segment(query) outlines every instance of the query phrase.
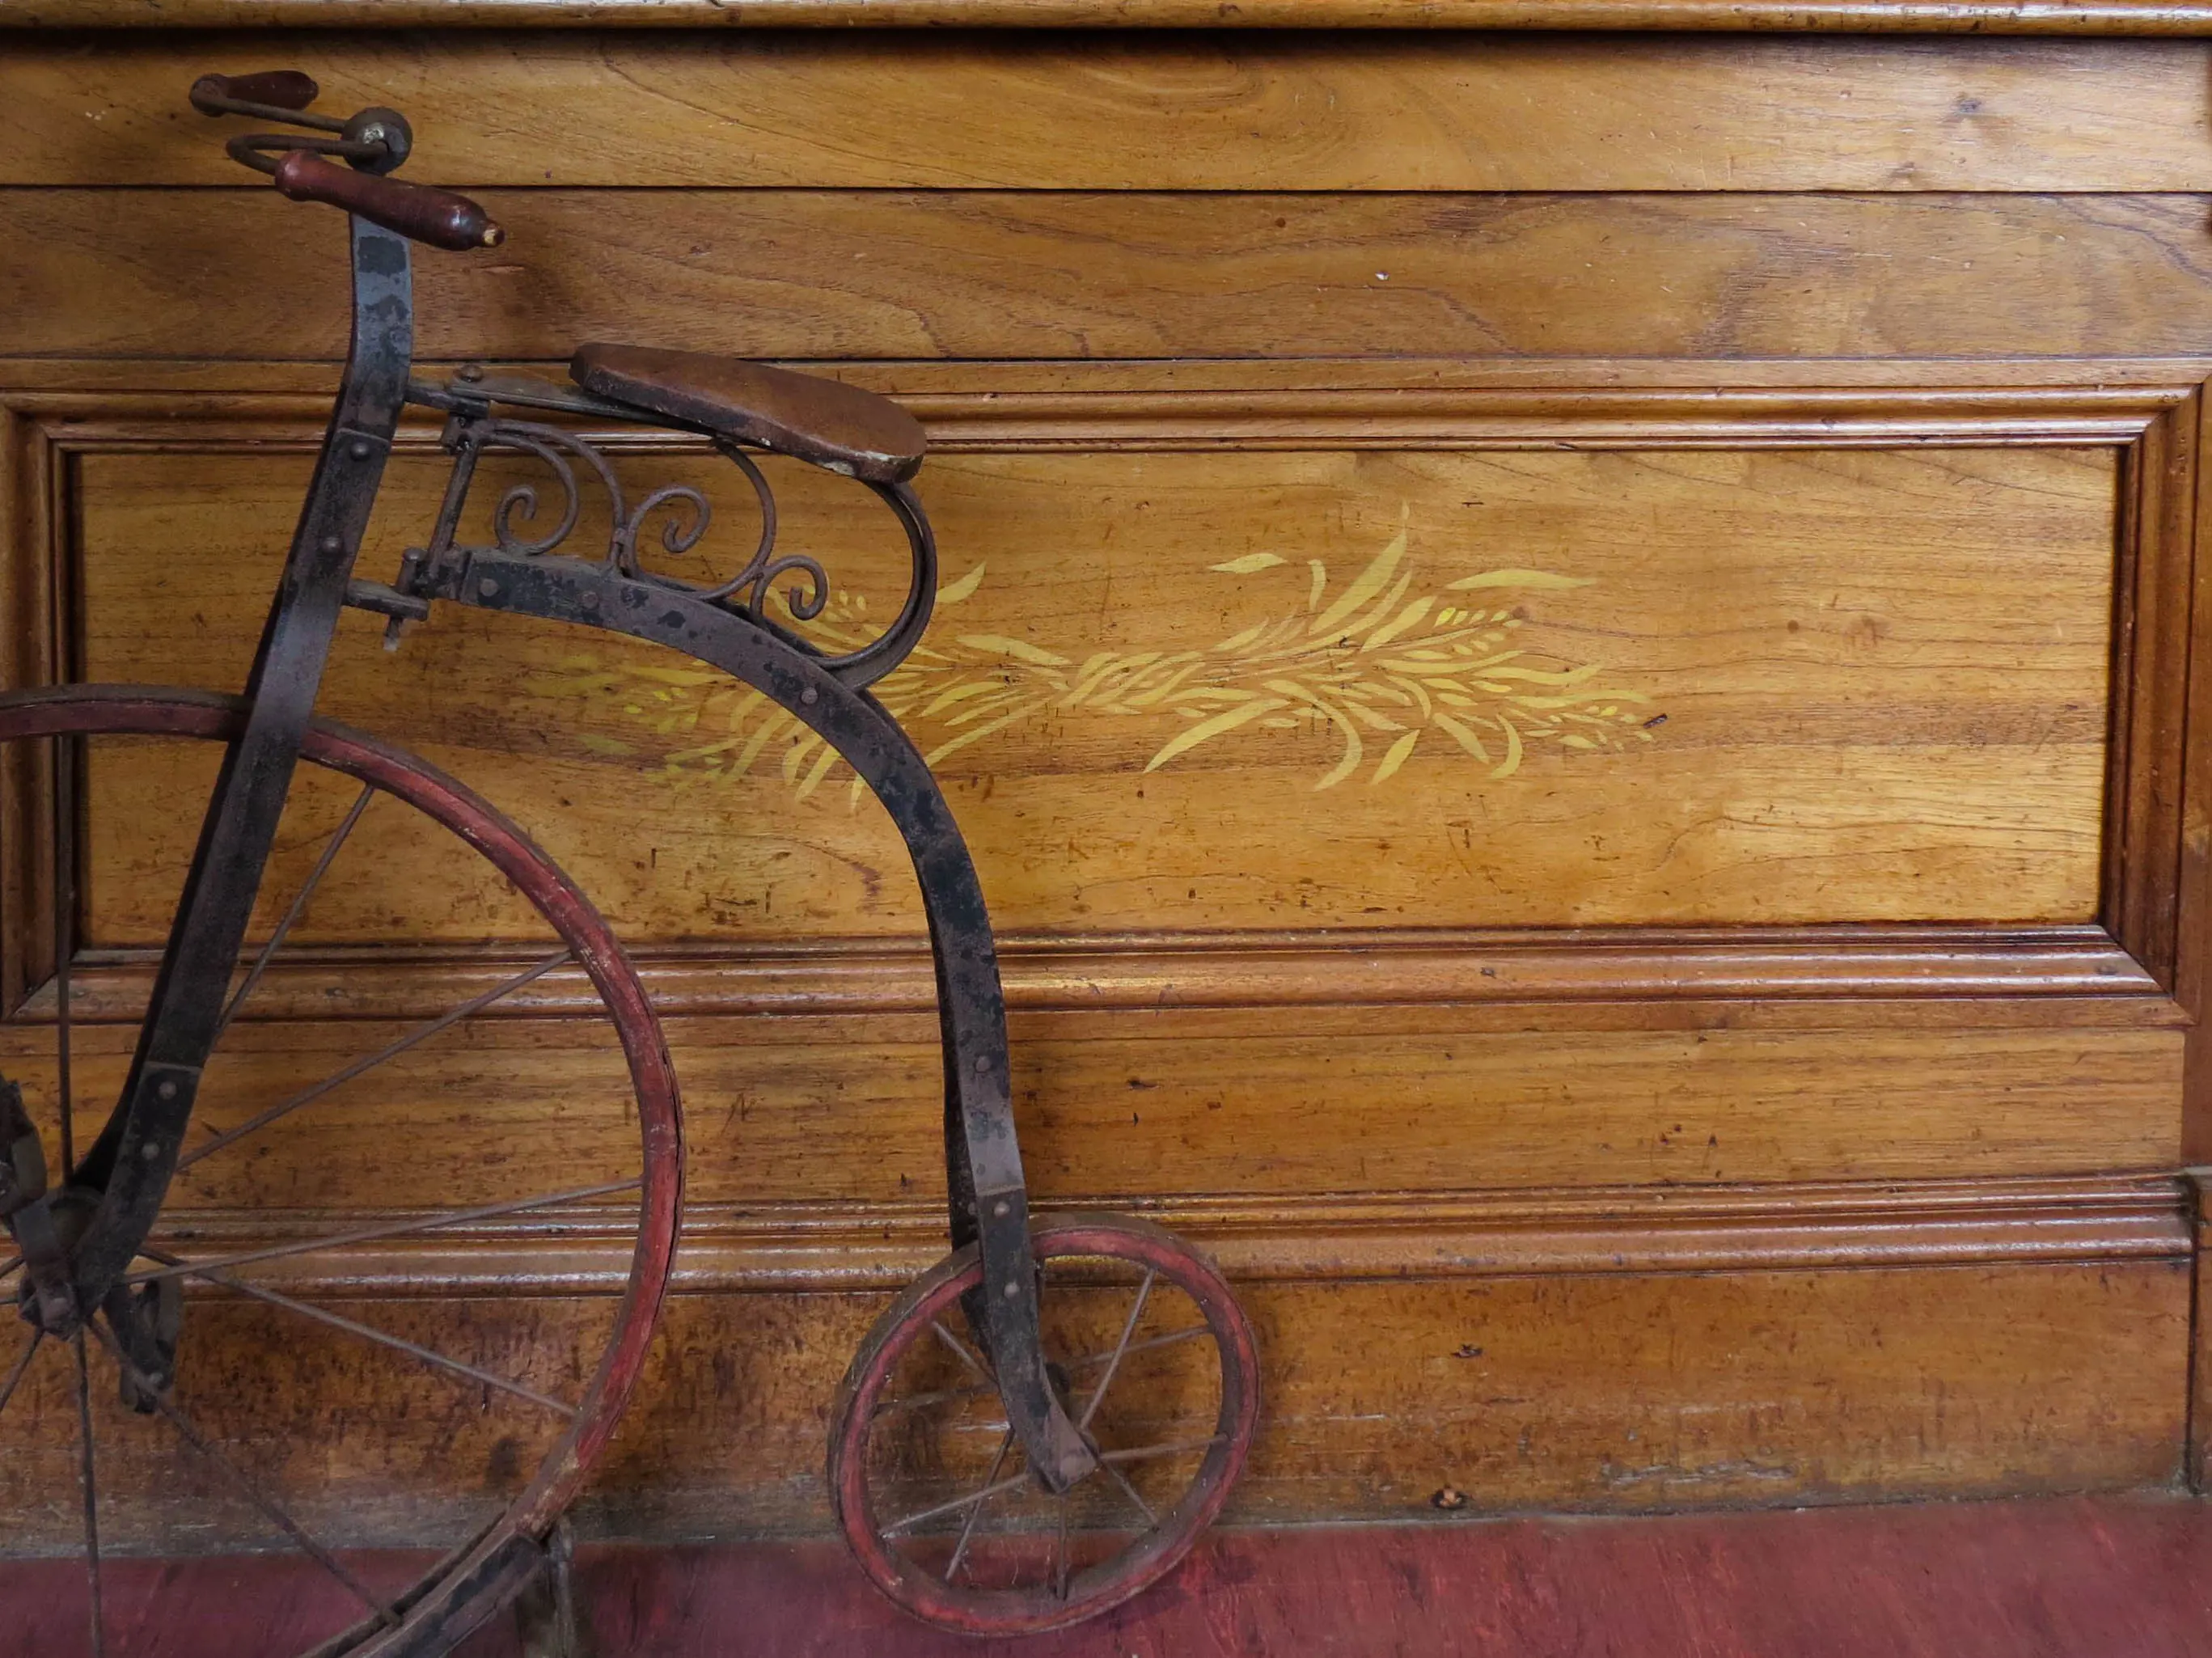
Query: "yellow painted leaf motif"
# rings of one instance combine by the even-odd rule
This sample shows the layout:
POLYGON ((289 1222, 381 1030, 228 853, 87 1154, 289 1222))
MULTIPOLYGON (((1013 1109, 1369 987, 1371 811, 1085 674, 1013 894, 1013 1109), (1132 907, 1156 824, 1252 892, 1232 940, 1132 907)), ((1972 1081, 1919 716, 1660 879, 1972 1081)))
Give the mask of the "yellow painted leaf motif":
POLYGON ((1059 667, 1067 665, 1069 659, 1038 647, 1021 640, 991 635, 960 635, 957 642, 976 651, 1010 657, 1017 660, 1037 665, 1059 667))
MULTIPOLYGON (((935 764, 1008 728, 1036 719, 1144 719, 1176 727, 1143 766, 1150 774, 1237 732, 1317 735, 1337 745, 1336 759, 1314 781, 1320 791, 1342 785, 1369 763, 1364 731, 1390 738, 1367 775, 1370 786, 1389 782, 1424 751, 1431 768, 1466 756, 1498 782, 1516 775, 1535 752, 1563 759, 1657 741, 1644 692, 1606 679, 1602 664, 1567 661, 1531 642, 1543 629, 1522 600, 1512 610, 1438 605, 1437 593, 1487 590, 1564 592, 1591 585, 1590 579, 1508 566, 1424 585, 1402 529, 1332 598, 1327 564, 1310 559, 1304 597, 1203 648, 1094 650, 1078 659, 1025 639, 987 632, 930 636, 872 690, 935 764), (1420 750, 1420 738, 1433 728, 1451 740, 1448 750, 1420 750)), ((612 737, 581 733, 578 743, 589 754, 649 764, 676 786, 744 776, 773 748, 780 774, 799 799, 816 798, 842 758, 763 694, 697 667, 577 656, 522 683, 530 695, 577 698, 628 715, 647 752, 612 737)), ((835 653, 860 648, 877 634, 865 596, 836 590, 820 616, 801 625, 779 594, 780 618, 835 653)), ((1225 577, 1265 577, 1290 561, 1262 551, 1208 566, 1225 577)), ((981 590, 982 562, 938 590, 941 607, 970 600, 981 590)), ((856 810, 866 789, 856 776, 842 793, 856 810)))
POLYGON ((1581 578, 1530 569, 1509 568, 1492 570, 1449 582, 1449 591, 1461 592, 1494 587, 1564 590, 1593 585, 1593 578, 1581 578))
POLYGON ((986 563, 979 562, 970 571, 957 580, 938 589, 935 597, 937 604, 948 605, 957 604, 972 596, 980 586, 986 571, 986 563))
POLYGON ((1143 768, 1146 773, 1155 771, 1183 753, 1213 738, 1288 704, 1279 699, 1263 698, 1244 702, 1200 721, 1167 742, 1143 768))
POLYGON ((1370 786, 1382 783, 1395 774, 1412 753, 1422 732, 1417 729, 1407 732, 1394 743, 1378 764, 1370 780, 1370 786))
POLYGON ((1407 537, 1402 530, 1350 585, 1343 594, 1308 627, 1308 635, 1316 636, 1326 634, 1384 587, 1407 549, 1407 537))

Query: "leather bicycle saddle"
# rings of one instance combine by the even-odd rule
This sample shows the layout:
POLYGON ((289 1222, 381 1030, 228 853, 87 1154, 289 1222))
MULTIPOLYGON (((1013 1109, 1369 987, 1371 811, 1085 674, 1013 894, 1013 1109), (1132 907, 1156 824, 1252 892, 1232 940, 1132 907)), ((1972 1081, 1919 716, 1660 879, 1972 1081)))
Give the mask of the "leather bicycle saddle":
POLYGON ((572 380, 586 392, 873 483, 890 483, 909 478, 921 464, 927 445, 923 428, 913 416, 888 398, 839 382, 717 355, 590 343, 577 349, 569 367, 572 380))

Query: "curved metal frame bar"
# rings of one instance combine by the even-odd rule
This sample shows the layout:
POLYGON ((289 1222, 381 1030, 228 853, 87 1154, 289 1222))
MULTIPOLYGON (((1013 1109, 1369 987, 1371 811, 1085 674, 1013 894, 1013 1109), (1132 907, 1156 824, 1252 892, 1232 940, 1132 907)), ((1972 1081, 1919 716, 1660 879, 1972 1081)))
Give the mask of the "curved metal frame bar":
MULTIPOLYGON (((690 591, 631 574, 611 563, 496 548, 463 549, 416 578, 413 595, 606 629, 682 652, 756 687, 836 750, 877 795, 904 839, 921 890, 935 963, 945 1084, 945 1107, 951 1235, 955 1246, 979 1240, 985 1272, 977 1333, 991 1356, 1009 1418, 1041 1474, 1055 1491, 1067 1488, 1096 1467, 1096 1458, 1060 1405, 1045 1370, 1025 1190, 1012 1113, 1004 1005, 991 927, 977 872, 940 788, 910 738, 886 708, 844 677, 856 661, 927 623, 928 603, 915 601, 884 639, 853 657, 825 659, 769 625, 690 591)), ((879 488, 925 545, 927 525, 910 492, 897 485, 879 488)), ((933 557, 919 587, 933 594, 933 557)))
POLYGON ((410 553, 398 586, 405 598, 419 600, 439 590, 458 564, 484 551, 541 556, 554 553, 575 529, 581 514, 582 491, 574 461, 584 462, 608 500, 611 527, 601 567, 646 584, 726 608, 817 661, 824 671, 849 689, 862 689, 895 670, 920 641, 933 612, 938 558, 933 532, 916 496, 906 483, 860 481, 890 508, 908 540, 910 582, 898 614, 878 637, 854 652, 827 656, 766 616, 768 589, 782 575, 796 572, 807 582, 787 593, 792 615, 803 622, 819 614, 829 595, 828 575, 817 561, 805 554, 776 553, 778 519, 773 491, 750 452, 723 435, 709 434, 714 448, 738 468, 753 493, 763 519, 759 540, 746 564, 732 576, 702 583, 644 570, 637 557, 646 519, 659 507, 681 503, 691 517, 663 525, 662 544, 671 554, 690 552, 705 534, 713 508, 699 490, 680 483, 653 490, 633 511, 616 472, 593 443, 570 428, 494 412, 496 404, 557 410, 672 430, 659 418, 519 377, 503 376, 446 383, 410 382, 408 401, 449 414, 443 445, 455 462, 428 546, 410 553), (540 505, 537 486, 525 483, 507 488, 493 510, 493 548, 471 547, 459 541, 459 525, 481 456, 496 449, 527 454, 546 466, 562 491, 559 517, 550 531, 533 538, 516 524, 536 519, 540 505))

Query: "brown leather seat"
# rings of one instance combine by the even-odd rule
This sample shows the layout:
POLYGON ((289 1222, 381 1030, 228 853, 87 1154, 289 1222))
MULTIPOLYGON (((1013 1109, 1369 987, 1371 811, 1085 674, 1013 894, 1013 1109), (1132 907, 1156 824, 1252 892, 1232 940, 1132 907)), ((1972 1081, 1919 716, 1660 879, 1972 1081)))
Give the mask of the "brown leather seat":
POLYGON ((879 395, 831 380, 715 355, 590 343, 577 349, 570 365, 571 377, 582 389, 599 396, 726 434, 737 440, 878 483, 904 480, 918 470, 927 448, 921 424, 896 403, 879 395))

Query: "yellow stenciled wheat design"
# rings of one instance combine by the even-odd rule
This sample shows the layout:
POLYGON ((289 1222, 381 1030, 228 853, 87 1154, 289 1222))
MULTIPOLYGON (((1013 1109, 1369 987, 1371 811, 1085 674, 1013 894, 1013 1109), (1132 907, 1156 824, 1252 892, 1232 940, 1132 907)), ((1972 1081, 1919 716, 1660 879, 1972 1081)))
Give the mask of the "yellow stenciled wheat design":
MULTIPOLYGON (((1640 692, 1598 685, 1599 665, 1566 665, 1513 645, 1522 617, 1495 603, 1502 592, 1580 588, 1587 580, 1532 569, 1497 568, 1463 577, 1418 597, 1402 531, 1333 598, 1324 563, 1310 560, 1304 605, 1197 651, 1097 652, 1079 661, 1018 639, 975 632, 927 640, 874 689, 886 707, 924 744, 931 765, 1005 728, 1047 712, 1178 718, 1186 722, 1146 762, 1148 773, 1246 725, 1284 731, 1316 721, 1334 727, 1341 751, 1315 786, 1327 790, 1354 776, 1366 759, 1370 740, 1388 740, 1369 777, 1371 785, 1394 776, 1431 732, 1438 732, 1502 780, 1515 774, 1532 744, 1595 750, 1650 738, 1640 692)), ((534 689, 619 700, 624 713, 665 741, 662 769, 675 779, 737 778, 773 751, 785 780, 804 799, 839 764, 836 751, 766 697, 708 670, 634 665, 605 670, 593 659, 573 659, 534 689)), ((857 649, 872 634, 866 598, 838 591, 811 630, 830 650, 857 649)), ((1288 563, 1274 553, 1254 553, 1210 568, 1246 577, 1288 563)), ((973 595, 986 572, 981 564, 938 592, 940 613, 973 595)), ((624 752, 629 744, 587 738, 594 749, 624 752)))

